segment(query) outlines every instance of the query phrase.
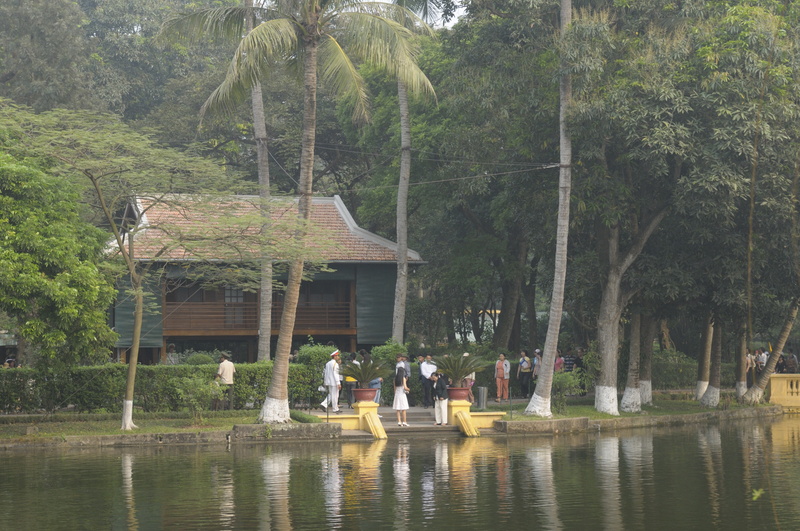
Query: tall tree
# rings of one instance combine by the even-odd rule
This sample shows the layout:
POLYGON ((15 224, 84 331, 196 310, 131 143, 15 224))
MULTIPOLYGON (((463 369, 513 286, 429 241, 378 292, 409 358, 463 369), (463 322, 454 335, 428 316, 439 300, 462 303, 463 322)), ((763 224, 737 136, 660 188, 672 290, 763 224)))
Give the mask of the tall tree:
MULTIPOLYGON (((404 81, 411 91, 434 92, 429 81, 416 65, 415 58, 418 52, 410 27, 424 25, 411 11, 400 6, 349 0, 339 3, 328 3, 317 0, 304 0, 300 2, 273 2, 254 10, 262 22, 242 39, 231 62, 227 77, 209 98, 203 110, 219 108, 227 111, 249 94, 249 89, 278 62, 296 61, 301 68, 304 88, 303 128, 300 158, 300 178, 298 188, 298 218, 302 223, 294 237, 302 245, 306 237, 311 210, 315 156, 316 114, 318 76, 353 106, 355 120, 364 120, 368 116, 367 97, 363 80, 354 65, 352 56, 385 70, 391 75, 404 81)), ((272 379, 259 418, 263 422, 289 422, 288 393, 288 363, 304 261, 302 256, 290 261, 272 379)), ((243 8, 221 8, 201 11, 168 24, 167 30, 192 32, 200 30, 215 33, 220 30, 237 35, 243 34, 243 8)))

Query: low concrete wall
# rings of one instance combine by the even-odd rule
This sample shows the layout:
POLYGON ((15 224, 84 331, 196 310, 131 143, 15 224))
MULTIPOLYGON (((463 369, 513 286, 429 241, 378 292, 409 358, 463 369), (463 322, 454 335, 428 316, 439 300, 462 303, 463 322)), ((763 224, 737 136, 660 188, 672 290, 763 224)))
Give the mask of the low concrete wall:
POLYGON ((621 429, 678 425, 716 422, 720 420, 755 418, 780 415, 784 412, 781 406, 766 407, 719 411, 715 410, 695 414, 679 415, 620 417, 608 419, 596 419, 580 418, 521 421, 496 421, 494 425, 495 430, 510 435, 571 433, 585 431, 613 431, 621 429))
POLYGON ((231 441, 246 441, 279 439, 306 440, 337 439, 341 437, 342 431, 342 425, 337 423, 293 423, 289 424, 282 424, 266 425, 262 424, 250 425, 234 425, 231 435, 231 441))

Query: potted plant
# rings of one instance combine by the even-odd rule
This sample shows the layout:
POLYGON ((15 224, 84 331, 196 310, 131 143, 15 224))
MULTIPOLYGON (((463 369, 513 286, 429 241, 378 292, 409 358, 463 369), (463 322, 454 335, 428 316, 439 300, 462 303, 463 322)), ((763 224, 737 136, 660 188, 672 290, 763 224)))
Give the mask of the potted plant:
POLYGON ((484 360, 473 356, 458 356, 444 356, 436 357, 434 361, 437 367, 437 371, 447 376, 451 384, 448 390, 449 397, 454 400, 466 400, 469 395, 469 388, 465 387, 460 387, 462 382, 466 377, 474 372, 479 372, 486 368, 487 365, 484 360))
POLYGON ((386 378, 389 374, 389 370, 380 362, 370 360, 359 363, 347 363, 340 369, 341 376, 354 378, 358 382, 359 388, 353 390, 354 397, 356 401, 373 401, 378 390, 368 388, 370 382, 378 378, 386 378))

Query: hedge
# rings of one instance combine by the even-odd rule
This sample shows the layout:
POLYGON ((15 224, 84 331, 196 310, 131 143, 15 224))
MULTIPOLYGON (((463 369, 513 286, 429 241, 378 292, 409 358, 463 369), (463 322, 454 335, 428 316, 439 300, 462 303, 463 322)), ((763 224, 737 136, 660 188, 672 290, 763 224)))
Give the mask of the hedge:
MULTIPOLYGON (((109 364, 101 366, 75 367, 55 373, 29 368, 0 370, 0 412, 28 413, 46 411, 50 412, 71 406, 80 412, 120 412, 126 386, 127 364, 109 364)), ((183 411, 187 406, 181 403, 177 390, 180 378, 196 378, 213 380, 217 368, 216 364, 204 365, 139 365, 137 371, 134 406, 148 412, 183 411)), ((234 382, 234 408, 261 408, 272 374, 272 362, 252 364, 237 364, 234 382)), ((322 401, 322 394, 316 389, 322 382, 322 374, 314 368, 298 364, 290 364, 288 379, 289 396, 292 404, 322 401)))
MULTIPOLYGON (((120 412, 126 385, 127 364, 109 364, 104 366, 76 367, 55 373, 31 368, 8 369, 0 371, 0 411, 23 413, 58 410, 72 405, 78 412, 120 412)), ((203 365, 140 365, 137 370, 134 404, 141 410, 149 412, 181 411, 185 409, 177 391, 179 378, 198 378, 212 380, 217 370, 217 364, 203 365)), ((251 364, 237 364, 234 388, 234 407, 238 409, 249 408, 260 409, 272 375, 272 362, 251 364)), ((298 405, 316 405, 325 395, 317 389, 322 383, 322 373, 318 366, 294 363, 289 366, 288 386, 291 407, 298 405)), ((696 363, 653 361, 653 389, 694 389, 696 385, 696 363)), ((418 377, 418 366, 413 362, 410 380, 411 402, 422 405, 422 390, 418 377)), ((488 387, 490 400, 496 394, 492 366, 477 374, 476 386, 488 387)), ((735 379, 735 364, 725 363, 722 368, 722 388, 733 388, 735 379)), ((393 398, 392 381, 384 381, 381 403, 391 405, 393 398)), ((512 364, 511 396, 519 397, 519 388, 515 377, 516 369, 512 364)), ((620 389, 625 387, 625 373, 619 376, 620 389)), ((344 391, 340 402, 346 403, 344 391)))

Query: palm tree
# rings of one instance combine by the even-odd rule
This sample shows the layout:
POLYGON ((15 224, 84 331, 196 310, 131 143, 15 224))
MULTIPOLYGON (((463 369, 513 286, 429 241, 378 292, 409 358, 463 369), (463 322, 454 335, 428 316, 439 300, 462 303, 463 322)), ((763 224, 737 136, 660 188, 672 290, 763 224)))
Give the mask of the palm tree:
MULTIPOLYGON (((357 58, 381 68, 402 81, 414 92, 433 92, 432 85, 414 62, 419 50, 414 42, 412 28, 425 28, 424 22, 402 6, 353 0, 332 1, 310 0, 276 0, 252 11, 263 21, 242 39, 230 64, 226 78, 208 99, 201 112, 211 109, 230 110, 249 95, 248 90, 277 63, 290 62, 302 67, 304 90, 304 111, 300 161, 300 178, 297 192, 299 226, 294 237, 301 243, 306 237, 311 210, 316 123, 317 76, 353 106, 355 121, 366 120, 368 113, 365 84, 351 58, 357 58)), ((288 363, 304 261, 301 255, 290 260, 282 315, 272 378, 259 418, 261 422, 288 422, 288 363)), ((243 32, 242 24, 246 14, 245 8, 212 8, 182 18, 177 26, 188 32, 224 33, 243 32)))
MULTIPOLYGON (((396 208, 397 270, 393 316, 392 339, 398 343, 403 343, 404 337, 404 327, 408 286, 408 213, 407 204, 410 181, 411 161, 411 132, 408 97, 408 90, 403 80, 397 79, 400 120, 401 146, 400 159, 400 168, 396 208)), ((396 4, 406 7, 420 15, 424 21, 429 22, 442 7, 440 0, 395 0, 396 4)))
MULTIPOLYGON (((554 269, 554 277, 549 317, 549 321, 542 361, 536 388, 524 413, 547 417, 552 417, 550 405, 554 365, 555 361, 562 315, 567 264, 567 252, 570 211, 572 147, 571 140, 566 127, 567 111, 572 99, 572 81, 562 58, 562 72, 560 77, 559 118, 560 155, 559 176, 559 198, 554 269)), ((570 25, 572 17, 572 0, 560 0, 560 25, 562 36, 570 25)))

